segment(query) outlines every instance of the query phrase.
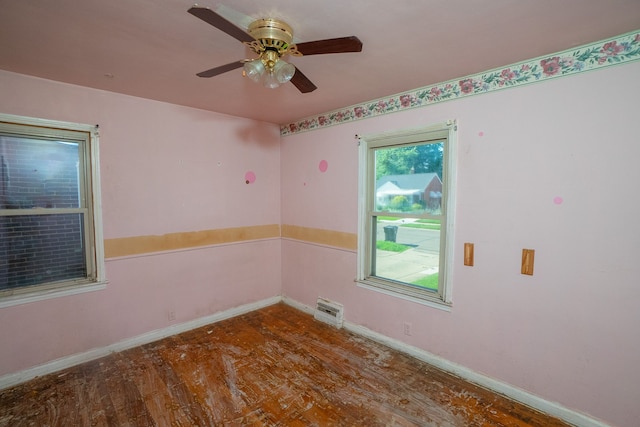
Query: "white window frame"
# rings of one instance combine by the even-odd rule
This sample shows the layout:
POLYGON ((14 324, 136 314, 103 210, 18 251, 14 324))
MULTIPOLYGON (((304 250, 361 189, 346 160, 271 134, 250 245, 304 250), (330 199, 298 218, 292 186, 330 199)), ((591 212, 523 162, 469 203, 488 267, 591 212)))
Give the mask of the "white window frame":
POLYGON ((444 310, 450 310, 452 305, 452 278, 454 251, 454 234, 456 174, 456 148, 457 120, 447 121, 420 128, 363 136, 359 136, 359 189, 358 212, 359 217, 357 283, 362 287, 444 310), (441 235, 439 273, 441 277, 438 293, 413 287, 394 281, 370 275, 373 252, 376 237, 373 233, 373 215, 375 207, 375 194, 372 190, 375 186, 375 170, 374 149, 411 144, 432 140, 446 140, 443 155, 443 197, 442 206, 444 213, 441 235))
POLYGON ((0 290, 0 308, 102 289, 106 287, 104 252, 104 242, 102 228, 99 157, 99 133, 98 126, 5 114, 0 113, 0 124, 7 130, 16 129, 20 135, 37 137, 48 136, 62 136, 66 133, 73 132, 79 132, 87 134, 84 144, 85 155, 84 160, 84 179, 88 196, 87 207, 89 211, 85 218, 92 222, 85 227, 85 233, 88 237, 87 254, 88 279, 64 281, 4 290, 0 290))

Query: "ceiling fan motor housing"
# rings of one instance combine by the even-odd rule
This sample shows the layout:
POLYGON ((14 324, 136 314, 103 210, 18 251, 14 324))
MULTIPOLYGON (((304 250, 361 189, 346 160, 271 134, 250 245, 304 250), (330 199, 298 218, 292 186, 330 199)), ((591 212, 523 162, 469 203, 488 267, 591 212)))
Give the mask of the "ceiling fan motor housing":
POLYGON ((270 18, 265 18, 256 20, 249 25, 248 32, 255 40, 255 41, 245 43, 259 54, 265 51, 269 50, 278 52, 279 56, 286 54, 297 56, 301 55, 292 43, 293 41, 293 32, 291 27, 285 22, 270 18))

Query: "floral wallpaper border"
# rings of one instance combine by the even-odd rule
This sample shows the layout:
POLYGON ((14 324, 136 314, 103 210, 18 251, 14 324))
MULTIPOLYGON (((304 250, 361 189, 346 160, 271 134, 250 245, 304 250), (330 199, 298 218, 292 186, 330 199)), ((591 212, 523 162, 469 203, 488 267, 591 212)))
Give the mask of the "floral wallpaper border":
POLYGON ((351 106, 281 126, 281 135, 284 136, 327 127, 343 123, 387 114, 469 96, 573 74, 640 59, 640 30, 607 40, 500 68, 488 71, 483 73, 424 87, 418 89, 365 103, 351 106))

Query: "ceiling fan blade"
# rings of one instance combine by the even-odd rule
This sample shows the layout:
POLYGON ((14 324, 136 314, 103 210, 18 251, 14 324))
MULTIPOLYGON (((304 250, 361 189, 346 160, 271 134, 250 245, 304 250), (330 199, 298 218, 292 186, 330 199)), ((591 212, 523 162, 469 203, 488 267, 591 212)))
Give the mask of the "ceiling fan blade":
POLYGON ((345 37, 307 42, 296 44, 297 50, 304 55, 328 54, 333 53, 358 52, 362 51, 362 43, 356 36, 348 36, 350 37, 345 37))
POLYGON ((211 77, 233 70, 241 67, 244 65, 244 61, 239 61, 231 63, 221 66, 217 67, 198 73, 197 72, 197 76, 202 77, 211 77))
POLYGON ((187 10, 188 12, 224 32, 242 42, 250 42, 254 41, 254 38, 237 26, 212 10, 207 8, 194 6, 187 10))
POLYGON ((290 81, 300 92, 304 93, 308 93, 313 91, 317 89, 317 88, 296 66, 296 71, 290 81))

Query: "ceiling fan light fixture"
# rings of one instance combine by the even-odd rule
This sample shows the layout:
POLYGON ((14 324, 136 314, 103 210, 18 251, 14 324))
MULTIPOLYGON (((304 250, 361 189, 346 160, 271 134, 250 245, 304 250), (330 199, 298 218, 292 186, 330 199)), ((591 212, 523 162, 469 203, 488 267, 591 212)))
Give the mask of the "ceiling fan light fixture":
POLYGON ((267 72, 266 74, 265 72, 264 78, 262 82, 264 87, 272 89, 274 89, 280 86, 280 83, 278 79, 275 74, 275 73, 271 72, 267 72))
POLYGON ((257 83, 261 83, 268 88, 277 88, 281 83, 285 83, 291 80, 296 70, 293 65, 280 59, 277 51, 273 50, 266 50, 260 56, 260 58, 248 61, 243 65, 244 75, 248 76, 251 80, 257 83))
POLYGON ((295 68, 293 65, 282 60, 278 60, 275 64, 273 68, 273 72, 275 76, 280 83, 285 83, 291 80, 291 79, 295 73, 295 68))
POLYGON ((252 81, 256 82, 260 82, 266 70, 264 65, 261 59, 257 59, 250 61, 246 62, 243 67, 245 73, 252 81))

